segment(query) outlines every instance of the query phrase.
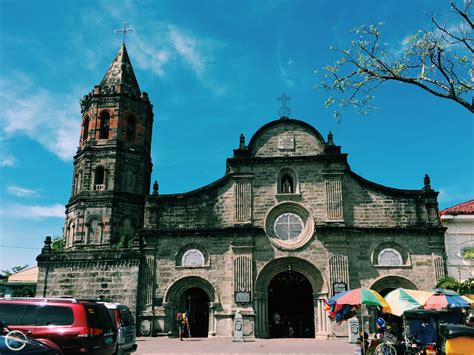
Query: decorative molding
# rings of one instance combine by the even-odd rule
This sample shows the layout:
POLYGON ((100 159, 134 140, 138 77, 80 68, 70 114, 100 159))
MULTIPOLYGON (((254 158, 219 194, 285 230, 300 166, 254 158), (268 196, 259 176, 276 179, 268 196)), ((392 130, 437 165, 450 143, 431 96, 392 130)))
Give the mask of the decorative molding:
POLYGON ((247 222, 251 220, 252 214, 252 185, 250 180, 236 180, 235 183, 235 219, 239 222, 247 222))
POLYGON ((347 285, 349 285, 348 257, 346 255, 334 254, 329 259, 329 273, 330 278, 331 294, 333 293, 332 287, 334 283, 339 282, 343 282, 347 285))
POLYGON ((247 256, 239 256, 234 259, 234 292, 246 291, 252 293, 253 289, 252 270, 252 261, 251 257, 247 256))
POLYGON ((344 222, 343 208, 342 187, 342 181, 338 179, 331 179, 325 181, 325 186, 327 213, 327 220, 329 221, 344 222))

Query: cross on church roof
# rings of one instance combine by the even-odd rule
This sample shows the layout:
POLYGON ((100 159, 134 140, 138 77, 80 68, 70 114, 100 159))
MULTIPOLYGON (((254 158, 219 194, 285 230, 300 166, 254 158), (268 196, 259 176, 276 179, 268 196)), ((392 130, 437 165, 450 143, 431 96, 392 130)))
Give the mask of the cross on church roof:
POLYGON ((279 101, 282 101, 282 106, 279 110, 278 112, 281 118, 282 117, 289 117, 290 113, 291 115, 291 110, 286 106, 286 102, 292 99, 291 98, 291 97, 286 96, 286 93, 281 93, 283 94, 279 97, 277 97, 278 102, 279 101))
POLYGON ((123 25, 123 29, 119 30, 115 30, 115 33, 122 33, 122 43, 125 43, 126 39, 126 34, 127 32, 131 32, 135 31, 134 28, 130 27, 127 27, 127 21, 124 21, 123 25))

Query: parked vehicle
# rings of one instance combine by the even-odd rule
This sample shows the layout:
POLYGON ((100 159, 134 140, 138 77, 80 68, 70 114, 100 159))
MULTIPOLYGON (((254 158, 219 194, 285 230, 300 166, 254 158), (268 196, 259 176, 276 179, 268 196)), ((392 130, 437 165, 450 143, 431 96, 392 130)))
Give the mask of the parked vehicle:
POLYGON ((136 339, 136 328, 133 316, 129 309, 126 305, 110 301, 103 300, 98 302, 105 305, 109 312, 111 316, 115 321, 118 332, 117 333, 117 354, 124 354, 128 353, 135 352, 137 348, 136 339))
POLYGON ((405 332, 405 343, 406 347, 405 354, 418 354, 422 352, 439 348, 439 340, 438 334, 440 313, 435 311, 420 309, 414 309, 412 310, 408 310, 403 313, 403 320, 405 332))
POLYGON ((12 331, 4 322, 0 322, 0 354, 24 354, 47 355, 63 355, 62 350, 56 345, 47 340, 43 339, 42 342, 40 339, 36 340, 28 337, 24 334, 18 331, 12 331))
POLYGON ((474 346, 474 328, 466 326, 460 325, 445 324, 440 326, 440 333, 442 340, 442 344, 441 348, 442 354, 468 354, 473 352, 474 346))
POLYGON ((83 353, 103 355, 114 354, 117 344, 117 332, 113 321, 105 306, 96 302, 72 299, 50 298, 5 298, 0 300, 0 321, 4 321, 11 330, 18 330, 27 336, 36 339, 45 339, 59 346, 67 354, 83 353))

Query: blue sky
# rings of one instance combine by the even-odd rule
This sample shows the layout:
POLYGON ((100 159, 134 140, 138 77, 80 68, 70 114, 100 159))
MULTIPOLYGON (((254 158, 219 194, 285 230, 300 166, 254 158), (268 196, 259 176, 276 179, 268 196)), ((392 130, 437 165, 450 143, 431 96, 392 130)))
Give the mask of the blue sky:
POLYGON ((285 91, 290 97, 291 117, 306 121, 315 126, 325 138, 331 129, 336 144, 341 145, 353 170, 367 179, 395 188, 417 189, 422 187, 425 172, 431 176, 433 188, 439 191, 440 209, 474 198, 474 118, 468 111, 455 103, 434 97, 418 89, 396 84, 386 84, 374 103, 380 108, 369 116, 358 116, 348 111, 339 124, 323 106, 327 94, 313 89, 322 79, 321 67, 338 59, 329 46, 347 47, 352 37, 349 30, 360 25, 384 21, 383 39, 397 48, 407 36, 428 24, 430 14, 445 14, 448 9, 447 1, 305 1, 301 0, 285 1, 202 1, 192 0, 156 1, 50 1, 2 0, 0 6, 0 269, 22 264, 34 264, 45 236, 62 234, 64 207, 71 193, 72 159, 79 141, 80 123, 79 98, 99 83, 120 46, 121 37, 113 33, 126 20, 136 31, 127 36, 127 47, 141 90, 149 93, 155 112, 152 152, 154 166, 152 180, 159 180, 161 193, 185 192, 210 183, 224 175, 226 159, 238 145, 240 132, 249 139, 261 125, 278 118, 279 103, 275 98, 285 91))

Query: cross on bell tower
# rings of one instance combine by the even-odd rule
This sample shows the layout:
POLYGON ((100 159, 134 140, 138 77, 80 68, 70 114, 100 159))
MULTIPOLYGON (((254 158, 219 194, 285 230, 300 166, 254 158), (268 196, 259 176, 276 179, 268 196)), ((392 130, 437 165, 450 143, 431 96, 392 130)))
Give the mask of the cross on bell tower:
POLYGON ((127 21, 124 21, 123 26, 124 27, 120 30, 115 30, 115 33, 122 33, 122 43, 125 44, 126 40, 126 34, 127 32, 131 32, 135 31, 135 29, 131 27, 128 27, 128 25, 127 21))

